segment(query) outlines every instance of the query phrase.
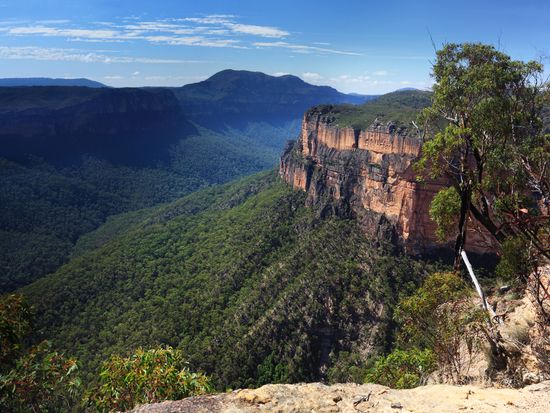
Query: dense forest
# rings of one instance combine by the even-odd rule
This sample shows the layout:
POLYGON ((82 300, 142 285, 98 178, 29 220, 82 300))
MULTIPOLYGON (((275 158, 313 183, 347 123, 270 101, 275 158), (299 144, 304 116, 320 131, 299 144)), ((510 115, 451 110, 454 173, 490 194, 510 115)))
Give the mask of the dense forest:
POLYGON ((201 129, 202 133, 188 138, 171 149, 169 163, 148 167, 140 167, 120 165, 87 156, 82 158, 81 163, 73 166, 59 167, 48 163, 44 160, 35 158, 24 164, 0 159, 0 245, 0 291, 10 291, 56 269, 70 257, 74 245, 80 236, 97 228, 110 216, 167 202, 209 185, 222 183, 240 176, 249 174, 271 167, 275 162, 276 150, 251 146, 248 139, 222 136, 213 132, 201 129))
POLYGON ((156 209, 144 211, 141 222, 134 217, 128 227, 111 231, 117 235, 97 249, 83 253, 55 273, 21 290, 36 307, 38 316, 38 337, 52 340, 55 347, 77 357, 89 378, 93 379, 95 369, 109 354, 125 352, 139 346, 170 345, 183 351, 193 367, 206 372, 218 388, 254 386, 270 382, 309 381, 323 378, 335 381, 359 379, 369 361, 359 356, 367 351, 372 357, 383 352, 390 340, 392 309, 399 295, 413 288, 431 266, 403 256, 396 256, 392 248, 364 235, 353 220, 334 219, 323 220, 313 211, 305 207, 303 195, 286 187, 272 171, 221 187, 203 190, 156 209))

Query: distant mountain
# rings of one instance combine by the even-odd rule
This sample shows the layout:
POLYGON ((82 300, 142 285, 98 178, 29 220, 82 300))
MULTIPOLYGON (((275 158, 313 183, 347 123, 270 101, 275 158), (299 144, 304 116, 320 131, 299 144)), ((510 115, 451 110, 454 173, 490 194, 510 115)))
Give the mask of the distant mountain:
POLYGON ((39 77, 37 78, 0 78, 0 87, 32 86, 78 86, 94 88, 102 88, 107 86, 99 82, 83 78, 70 79, 60 78, 51 78, 39 77))
POLYGON ((95 156, 118 163, 133 164, 150 164, 167 157, 167 146, 177 143, 181 137, 195 130, 183 116, 178 102, 169 90, 150 90, 131 88, 105 88, 41 86, 37 87, 0 87, 0 156, 19 161, 26 159, 28 155, 35 155, 57 164, 69 164, 79 161, 84 154, 95 156))
POLYGON ((405 91, 419 91, 421 90, 413 87, 403 87, 405 88, 401 88, 394 91, 394 92, 405 91))
POLYGON ((289 75, 275 77, 263 73, 239 70, 224 70, 201 82, 172 89, 189 117, 201 123, 216 127, 231 126, 242 126, 251 121, 260 121, 277 124, 294 119, 301 119, 305 110, 314 105, 325 103, 341 103, 360 104, 377 97, 344 94, 331 87, 311 85, 295 76, 289 75))
POLYGON ((420 110, 431 104, 431 92, 414 89, 408 89, 406 90, 399 90, 379 96, 376 100, 367 102, 361 105, 325 105, 331 118, 333 123, 343 127, 352 127, 358 129, 366 129, 377 119, 381 121, 384 120, 404 125, 408 124, 416 118, 420 110))

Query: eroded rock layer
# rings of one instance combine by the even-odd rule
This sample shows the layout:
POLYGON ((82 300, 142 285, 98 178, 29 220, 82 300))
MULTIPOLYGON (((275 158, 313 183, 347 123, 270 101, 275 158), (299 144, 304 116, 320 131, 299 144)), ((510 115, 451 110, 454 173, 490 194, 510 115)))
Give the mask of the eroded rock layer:
MULTIPOLYGON (((280 176, 293 187, 308 192, 308 205, 316 205, 325 214, 349 215, 358 218, 367 233, 380 233, 405 248, 407 252, 414 254, 426 253, 436 248, 449 248, 452 244, 451 240, 446 244, 439 244, 435 234, 436 226, 429 216, 430 203, 436 193, 443 187, 442 182, 417 182, 413 164, 421 152, 421 139, 410 129, 398 128, 391 122, 384 124, 375 123, 367 131, 333 125, 329 107, 313 108, 304 115, 301 134, 297 142, 288 144, 280 160, 280 176)), ((493 244, 492 238, 473 221, 467 244, 467 250, 479 253, 487 252, 493 244)))

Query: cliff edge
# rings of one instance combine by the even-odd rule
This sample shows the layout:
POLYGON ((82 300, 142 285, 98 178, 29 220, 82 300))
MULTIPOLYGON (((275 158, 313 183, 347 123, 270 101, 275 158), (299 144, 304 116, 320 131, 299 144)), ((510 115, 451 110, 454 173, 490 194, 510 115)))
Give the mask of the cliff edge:
POLYGON ((545 413, 550 410, 550 380, 521 389, 487 388, 472 386, 430 385, 408 390, 396 390, 374 384, 339 384, 328 386, 318 383, 287 385, 277 384, 268 385, 252 390, 248 389, 234 391, 229 393, 188 398, 178 401, 168 401, 161 403, 139 406, 131 412, 138 413, 169 413, 262 412, 295 413, 308 412, 322 412, 347 413, 368 412, 372 413, 395 412, 404 413, 409 412, 424 413, 467 412, 485 413, 494 412, 516 412, 545 413))

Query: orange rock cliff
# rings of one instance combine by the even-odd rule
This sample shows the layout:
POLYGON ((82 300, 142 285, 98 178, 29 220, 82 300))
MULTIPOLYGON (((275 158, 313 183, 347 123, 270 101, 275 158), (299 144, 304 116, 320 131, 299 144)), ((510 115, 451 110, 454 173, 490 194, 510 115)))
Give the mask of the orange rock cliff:
MULTIPOLYGON (((307 192, 307 205, 317 206, 323 215, 354 216, 366 232, 390 239, 411 254, 424 254, 438 248, 451 248, 452 240, 445 244, 438 243, 435 233, 436 226, 429 216, 430 203, 435 194, 443 187, 441 182, 417 182, 413 166, 421 151, 421 140, 414 131, 399 129, 392 123, 381 124, 376 122, 366 130, 359 130, 348 127, 339 127, 331 124, 330 106, 312 108, 304 115, 301 133, 297 142, 289 142, 280 160, 280 176, 293 187, 307 192)), ((489 234, 472 220, 466 250, 476 253, 484 253, 494 250, 494 242, 489 234)))

